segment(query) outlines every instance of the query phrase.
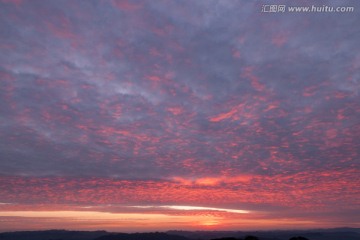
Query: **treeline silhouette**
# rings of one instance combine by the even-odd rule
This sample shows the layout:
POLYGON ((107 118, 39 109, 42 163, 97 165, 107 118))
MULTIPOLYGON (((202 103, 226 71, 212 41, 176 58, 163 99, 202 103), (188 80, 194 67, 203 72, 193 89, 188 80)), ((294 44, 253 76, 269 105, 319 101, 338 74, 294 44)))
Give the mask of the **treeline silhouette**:
POLYGON ((360 240, 360 229, 354 228, 343 229, 330 229, 326 230, 310 231, 259 231, 255 232, 227 231, 177 231, 159 232, 137 233, 114 233, 103 231, 73 231, 59 230, 37 231, 30 231, 10 232, 0 233, 0 240, 360 240))
POLYGON ((118 233, 106 235, 95 239, 96 240, 189 240, 188 238, 181 236, 176 235, 172 235, 165 233, 157 232, 153 232, 155 233, 134 233, 130 234, 124 233, 118 233))
POLYGON ((297 237, 293 237, 288 240, 308 240, 308 239, 304 237, 299 236, 297 237))
MULTIPOLYGON (((261 240, 258 237, 254 236, 247 236, 244 238, 237 238, 231 237, 219 238, 211 239, 214 240, 261 240)), ((306 238, 301 236, 296 236, 298 237, 292 237, 288 240, 310 240, 306 238)))
MULTIPOLYGON (((32 231, 14 232, 0 233, 0 240, 197 240, 201 239, 205 240, 210 238, 194 238, 160 232, 144 233, 111 233, 104 231, 96 231, 92 232, 82 231, 49 230, 47 231, 32 231)), ((249 235, 242 238, 229 237, 217 238, 213 238, 210 240, 263 240, 253 235, 249 235)), ((310 240, 301 236, 288 239, 290 240, 310 240)))
POLYGON ((247 236, 244 238, 239 238, 229 237, 221 238, 211 239, 214 240, 260 240, 258 237, 254 236, 253 236, 249 235, 251 236, 247 236))

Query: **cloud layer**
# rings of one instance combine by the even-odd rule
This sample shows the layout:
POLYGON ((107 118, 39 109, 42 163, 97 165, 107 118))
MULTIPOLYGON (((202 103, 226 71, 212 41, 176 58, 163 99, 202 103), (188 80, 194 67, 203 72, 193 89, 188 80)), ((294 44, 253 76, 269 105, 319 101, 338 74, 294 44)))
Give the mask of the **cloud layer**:
MULTIPOLYGON (((0 198, 0 210, 42 209, 45 204, 54 210, 64 207, 71 210, 83 206, 100 206, 110 212, 125 211, 124 206, 138 205, 151 206, 171 205, 242 209, 265 212, 259 219, 272 219, 276 216, 314 219, 320 223, 330 218, 333 226, 358 225, 360 184, 360 81, 359 32, 356 27, 360 22, 357 1, 344 1, 345 6, 355 6, 354 13, 260 13, 264 2, 234 1, 77 1, 17 1, 3 0, 0 4, 0 198)), ((330 1, 322 1, 320 5, 335 5, 330 1)))

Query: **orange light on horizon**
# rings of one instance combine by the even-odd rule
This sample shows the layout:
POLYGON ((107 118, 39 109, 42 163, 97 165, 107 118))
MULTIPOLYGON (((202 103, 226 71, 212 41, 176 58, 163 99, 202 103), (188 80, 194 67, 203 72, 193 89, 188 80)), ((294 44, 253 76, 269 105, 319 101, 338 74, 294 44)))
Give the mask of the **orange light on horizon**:
POLYGON ((206 220, 208 221, 204 221, 200 223, 201 225, 206 226, 215 226, 219 224, 220 222, 216 220, 206 220))
POLYGON ((50 229, 59 228, 73 230, 103 230, 133 232, 136 231, 163 231, 176 229, 191 230, 237 230, 241 229, 256 230, 260 229, 265 230, 277 228, 278 229, 301 229, 317 227, 335 227, 336 223, 326 220, 320 220, 316 221, 303 218, 284 218, 268 217, 260 215, 255 212, 247 214, 239 214, 232 212, 221 212, 218 210, 210 210, 205 207, 181 206, 172 206, 175 212, 153 213, 118 213, 95 211, 4 211, 0 211, 0 219, 1 223, 0 230, 27 230, 50 229), (203 214, 193 214, 193 211, 198 211, 203 214), (179 211, 184 211, 180 215, 179 211))
POLYGON ((201 228, 202 224, 200 223, 209 222, 209 216, 201 215, 173 215, 157 213, 116 213, 87 211, 0 211, 0 220, 2 223, 0 230, 5 230, 7 231, 11 229, 17 230, 26 229, 49 229, 56 228, 71 229, 96 230, 101 229, 115 231, 123 231, 127 232, 136 231, 166 230, 177 229, 196 229, 201 228), (13 221, 13 217, 16 217, 17 225, 15 226, 20 229, 14 229, 13 221), (30 221, 27 219, 34 219, 34 221, 30 221))
POLYGON ((164 205, 166 206, 160 206, 162 207, 177 210, 182 210, 189 211, 187 210, 212 211, 220 211, 232 213, 242 213, 240 214, 250 213, 250 211, 244 210, 235 209, 219 208, 209 207, 191 206, 177 206, 179 205, 170 206, 164 205))

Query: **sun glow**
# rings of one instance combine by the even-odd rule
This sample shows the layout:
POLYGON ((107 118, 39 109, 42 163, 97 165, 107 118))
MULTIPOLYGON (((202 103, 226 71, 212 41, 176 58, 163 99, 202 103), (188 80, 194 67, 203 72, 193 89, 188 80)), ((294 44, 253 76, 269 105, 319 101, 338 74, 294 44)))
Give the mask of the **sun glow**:
POLYGON ((208 227, 219 225, 220 221, 214 220, 206 220, 208 221, 204 221, 200 223, 200 225, 205 226, 210 226, 208 227))
POLYGON ((218 211, 231 213, 235 213, 244 214, 249 213, 251 212, 247 210, 235 209, 219 208, 209 207, 193 206, 173 205, 167 205, 153 206, 149 206, 145 205, 143 206, 131 206, 129 207, 138 208, 155 208, 153 209, 160 208, 171 209, 175 210, 184 211, 218 211))
POLYGON ((177 210, 182 210, 189 211, 193 210, 206 211, 220 211, 232 213, 239 213, 243 214, 250 213, 250 211, 244 210, 235 209, 217 208, 208 207, 190 206, 163 206, 161 207, 177 210))
POLYGON ((209 226, 216 225, 218 222, 216 217, 210 219, 209 215, 173 215, 157 213, 118 213, 89 211, 0 211, 0 222, 3 217, 3 224, 11 226, 12 222, 10 217, 16 217, 20 221, 26 222, 30 229, 40 224, 45 228, 50 228, 60 225, 68 229, 86 229, 89 227, 100 227, 107 230, 124 230, 126 231, 133 230, 137 231, 134 226, 141 224, 143 230, 146 229, 170 230, 180 226, 185 229, 190 229, 195 228, 198 226, 209 226), (34 219, 34 221, 29 221, 24 219, 34 219))

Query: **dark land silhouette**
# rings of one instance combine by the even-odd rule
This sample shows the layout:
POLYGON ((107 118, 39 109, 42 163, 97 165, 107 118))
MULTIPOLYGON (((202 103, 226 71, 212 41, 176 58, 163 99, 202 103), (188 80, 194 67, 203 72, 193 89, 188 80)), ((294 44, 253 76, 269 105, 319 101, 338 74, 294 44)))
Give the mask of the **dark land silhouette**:
POLYGON ((304 237, 299 236, 297 237, 293 237, 288 240, 308 240, 308 239, 304 237))
POLYGON ((103 231, 74 231, 58 230, 36 231, 28 231, 8 232, 0 233, 0 240, 360 240, 360 228, 343 228, 341 229, 328 229, 300 231, 258 231, 254 232, 238 231, 176 231, 160 232, 138 233, 114 233, 103 231))
POLYGON ((131 234, 121 233, 117 233, 103 236, 95 239, 96 240, 158 240, 162 239, 167 240, 189 240, 189 239, 183 236, 175 235, 173 235, 165 233, 156 232, 154 233, 135 233, 131 234))
POLYGON ((244 238, 239 238, 229 237, 221 238, 211 239, 214 240, 259 240, 259 238, 255 236, 247 236, 244 238))

